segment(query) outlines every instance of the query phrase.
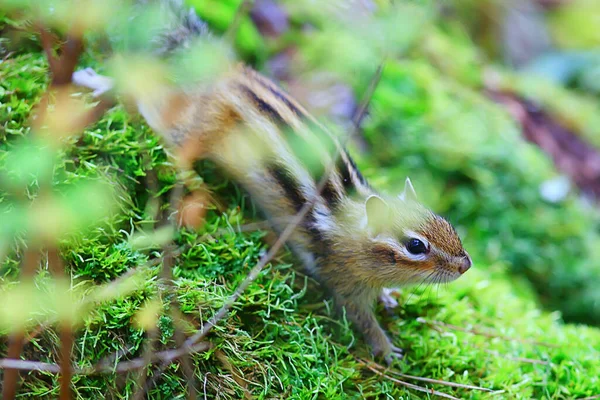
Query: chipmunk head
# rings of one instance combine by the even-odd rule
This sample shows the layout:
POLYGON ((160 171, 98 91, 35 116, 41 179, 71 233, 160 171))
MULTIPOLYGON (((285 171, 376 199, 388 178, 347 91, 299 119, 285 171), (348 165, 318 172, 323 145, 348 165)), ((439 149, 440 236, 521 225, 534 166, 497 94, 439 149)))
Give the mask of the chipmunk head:
POLYGON ((414 283, 425 281, 436 283, 448 282, 457 279, 471 267, 472 262, 453 226, 444 218, 432 212, 417 202, 415 190, 407 177, 404 192, 396 199, 385 199, 373 194, 366 200, 365 208, 370 247, 370 252, 378 264, 383 278, 393 284, 414 283))

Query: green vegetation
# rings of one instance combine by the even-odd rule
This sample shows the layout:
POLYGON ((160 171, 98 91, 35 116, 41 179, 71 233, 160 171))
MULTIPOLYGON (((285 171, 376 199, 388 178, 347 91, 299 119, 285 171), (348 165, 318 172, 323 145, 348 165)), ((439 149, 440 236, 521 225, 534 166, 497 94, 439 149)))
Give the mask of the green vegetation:
MULTIPOLYGON (((476 46, 457 27, 458 21, 434 19, 426 2, 413 1, 409 9, 421 18, 413 24, 414 36, 393 45, 407 49, 401 61, 389 58, 363 130, 370 150, 357 157, 362 168, 375 187, 394 192, 408 174, 422 199, 457 225, 476 264, 464 277, 444 287, 403 288, 393 314, 379 306, 378 314, 397 345, 406 349, 406 358, 380 377, 365 366, 370 351, 346 322, 333 315, 332 304, 314 281, 293 268, 295 261, 286 251, 281 253, 237 301, 230 315, 207 337, 214 347, 192 356, 197 391, 209 397, 235 399, 250 395, 256 398, 434 398, 392 381, 389 376, 461 398, 534 398, 575 399, 600 393, 600 329, 563 321, 600 323, 600 268, 597 255, 600 244, 598 209, 583 205, 574 192, 558 204, 544 202, 539 193, 540 184, 558 174, 550 159, 538 148, 522 139, 519 128, 504 109, 485 98, 483 77, 490 67, 476 46), (393 372, 483 387, 494 393, 414 381, 393 372)), ((238 286, 267 247, 263 231, 241 232, 241 225, 260 219, 247 195, 207 162, 197 168, 220 207, 212 205, 200 230, 182 229, 175 234, 175 244, 182 250, 173 261, 173 291, 169 291, 159 266, 161 246, 141 242, 139 231, 150 232, 155 224, 156 200, 148 182, 154 178, 163 213, 176 182, 175 171, 160 142, 138 115, 130 115, 120 103, 55 154, 29 140, 31 112, 48 84, 45 56, 35 46, 8 55, 0 64, 0 229, 0 355, 7 353, 6 336, 19 318, 9 308, 20 310, 15 293, 23 248, 33 229, 11 229, 23 221, 62 233, 60 247, 69 275, 74 300, 87 305, 78 311, 73 358, 76 366, 83 369, 104 360, 111 364, 141 356, 150 336, 157 335, 156 350, 177 348, 173 315, 180 313, 179 326, 188 336, 201 327, 238 286), (65 219, 35 221, 4 218, 19 215, 18 206, 48 191, 71 201, 71 213, 105 212, 94 216, 100 223, 76 234, 62 230, 65 219), (107 200, 75 195, 73 190, 89 183, 109 183, 112 191, 87 187, 91 194, 107 194, 107 200), (103 210, 103 202, 118 204, 114 210, 103 210), (109 283, 125 275, 123 286, 109 283)), ((27 326, 47 325, 25 347, 23 359, 58 363, 59 338, 54 322, 63 300, 44 266, 28 295, 41 297, 27 326), (42 302, 55 298, 58 306, 42 302)), ((308 62, 329 66, 320 36, 302 40, 300 23, 276 43, 262 39, 248 17, 241 23, 238 44, 245 58, 260 63, 283 43, 298 43, 308 62)), ((75 398, 130 398, 136 389, 136 372, 73 376, 75 398)), ((177 362, 150 370, 149 398, 185 398, 186 378, 183 365, 177 362)), ((499 71, 504 83, 531 97, 562 91, 592 108, 594 100, 563 88, 499 71)), ((58 398, 58 375, 46 372, 24 373, 20 392, 24 398, 58 398)), ((216 29, 225 31, 240 1, 214 2, 191 2, 216 29)), ((364 89, 377 61, 367 58, 337 70, 338 76, 361 76, 351 81, 357 93, 364 89)), ((84 66, 101 66, 102 54, 95 48, 85 55, 84 66)), ((544 97, 553 112, 568 116, 568 104, 544 97)), ((580 122, 582 136, 598 138, 598 126, 580 122)), ((294 18, 316 18, 300 8, 294 18)), ((351 35, 336 40, 353 40, 351 35)))

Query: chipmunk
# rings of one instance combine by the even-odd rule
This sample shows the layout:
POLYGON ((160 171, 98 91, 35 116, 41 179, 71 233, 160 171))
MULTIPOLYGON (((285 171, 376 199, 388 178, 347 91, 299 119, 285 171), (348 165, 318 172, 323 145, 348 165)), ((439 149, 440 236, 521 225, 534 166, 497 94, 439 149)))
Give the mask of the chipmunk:
MULTIPOLYGON (((162 136, 172 150, 179 165, 184 170, 192 170, 192 163, 199 158, 212 159, 246 189, 268 217, 277 233, 285 229, 285 220, 296 213, 309 201, 315 202, 287 243, 309 272, 331 293, 338 308, 345 310, 347 316, 371 346, 374 355, 383 357, 389 363, 396 357, 402 357, 402 350, 395 346, 378 323, 373 308, 376 299, 383 289, 422 282, 440 283, 455 280, 471 268, 472 262, 453 226, 445 219, 431 211, 418 202, 413 186, 407 177, 403 193, 393 197, 381 195, 371 187, 339 140, 325 128, 296 101, 270 80, 245 66, 236 66, 214 81, 179 87, 167 87, 159 96, 135 99, 139 111, 153 130, 162 136), (321 191, 316 190, 328 166, 332 167, 321 191)), ((92 89, 97 96, 113 88, 113 80, 96 74, 91 68, 74 72, 73 83, 92 89)), ((186 37, 207 31, 204 25, 193 12, 183 14, 181 28, 177 30, 177 36, 167 38, 168 48, 180 46, 186 37)))

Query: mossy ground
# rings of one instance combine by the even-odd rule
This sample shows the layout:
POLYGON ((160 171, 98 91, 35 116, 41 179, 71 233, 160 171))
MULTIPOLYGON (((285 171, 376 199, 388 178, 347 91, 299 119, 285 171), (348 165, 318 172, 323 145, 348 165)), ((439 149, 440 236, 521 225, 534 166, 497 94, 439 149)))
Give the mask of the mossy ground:
MULTIPOLYGON (((501 108, 482 95, 488 65, 460 22, 449 14, 416 28, 398 27, 398 47, 406 44, 402 35, 414 28, 422 35, 400 60, 389 60, 373 98, 363 134, 370 147, 369 155, 354 152, 364 173, 376 187, 391 192, 409 174, 425 202, 455 222, 476 265, 460 280, 441 287, 403 288, 398 299, 400 306, 390 313, 378 304, 379 319, 407 356, 381 376, 368 369, 369 349, 343 318, 338 318, 318 284, 294 268, 297 263, 289 253, 282 250, 238 300, 229 315, 208 336, 214 348, 191 357, 198 395, 220 399, 257 398, 330 399, 342 398, 399 399, 435 397, 394 382, 392 377, 461 398, 577 399, 600 394, 600 329, 563 321, 600 322, 597 251, 600 246, 599 211, 583 205, 574 191, 561 204, 550 204, 540 199, 539 185, 558 173, 546 155, 522 139, 519 128, 501 108), (488 388, 492 393, 410 380, 393 372, 488 388)), ((169 195, 176 184, 175 171, 159 140, 138 116, 131 115, 119 104, 61 149, 52 168, 25 178, 28 199, 36 197, 43 185, 41 175, 49 177, 55 193, 89 179, 107 179, 117 194, 119 207, 100 225, 60 243, 72 291, 91 303, 76 328, 73 360, 82 369, 105 359, 111 364, 141 356, 152 334, 140 328, 139 317, 156 300, 162 307, 156 319, 156 351, 176 347, 174 314, 182 331, 191 335, 222 305, 269 246, 267 231, 241 231, 241 225, 261 219, 248 196, 209 163, 198 164, 198 172, 220 207, 212 205, 200 230, 179 229, 174 240, 181 251, 173 260, 173 285, 170 289, 158 264, 162 249, 156 245, 139 246, 135 233, 154 229, 155 215, 168 212, 169 195), (127 275, 134 284, 115 288, 109 282, 127 275)), ((368 84, 362 73, 372 67, 372 46, 360 47, 346 33, 335 38, 344 60, 330 60, 332 33, 305 38, 303 31, 306 18, 324 32, 328 27, 311 5, 292 17, 292 31, 278 40, 264 39, 249 18, 243 18, 236 46, 243 58, 260 66, 270 54, 292 42, 311 61, 329 63, 361 93, 368 84)), ((0 172, 3 179, 11 155, 30 133, 30 116, 48 81, 47 65, 33 34, 25 44, 0 62, 0 172)), ((594 144, 598 142, 597 97, 496 70, 505 86, 538 101, 594 144)), ((74 376, 72 384, 76 398, 131 398, 138 388, 136 372, 74 376)), ((187 379, 181 362, 150 368, 148 396, 157 399, 185 398, 187 379)), ((20 239, 7 243, 0 237, 0 296, 16 286, 24 245, 20 239)), ((57 363, 59 350, 58 329, 50 322, 26 344, 23 359, 57 363)), ((189 1, 217 33, 227 29, 241 1, 189 1)), ((22 373, 21 398, 58 398, 58 378, 49 372, 22 373)), ((407 1, 407 19, 424 20, 426 1, 407 1)), ((81 66, 104 67, 95 51, 85 54, 81 66)), ((51 279, 44 262, 35 283, 44 291, 51 279)), ((16 200, 0 181, 0 209, 16 200)), ((0 355, 6 353, 6 326, 0 321, 0 355)))
MULTIPOLYGON (((500 263, 474 267, 466 276, 444 287, 405 288, 398 299, 401 305, 391 314, 379 307, 378 314, 397 344, 407 351, 405 360, 395 363, 391 371, 489 388, 494 394, 433 384, 420 384, 460 398, 537 398, 570 399, 596 395, 600 389, 600 333, 599 329, 562 323, 558 314, 541 312, 528 285, 507 274, 500 263)), ((317 284, 293 268, 294 259, 284 252, 267 267, 236 304, 229 316, 208 336, 215 348, 192 356, 198 393, 217 398, 242 398, 247 391, 257 398, 428 398, 433 396, 406 388, 368 370, 360 360, 370 360, 368 348, 345 321, 336 318, 317 284)), ((147 299, 155 298, 164 284, 158 277, 158 266, 147 266, 147 261, 157 257, 157 248, 135 250, 127 235, 137 227, 152 226, 147 208, 150 195, 145 183, 147 159, 158 177, 159 193, 168 193, 176 179, 159 141, 138 118, 129 116, 121 106, 114 107, 67 150, 61 165, 56 166, 54 182, 58 186, 75 178, 104 173, 124 191, 120 209, 108 224, 78 239, 63 243, 62 250, 73 286, 82 282, 107 283, 135 267, 145 282, 132 293, 99 305, 89 312, 75 333, 74 360, 82 368, 124 349, 130 350, 119 361, 140 355, 147 335, 131 321, 147 299)), ((247 196, 226 180, 208 163, 199 172, 226 210, 210 210, 200 231, 180 230, 176 242, 184 250, 174 261, 174 292, 158 295, 164 307, 158 323, 159 348, 174 348, 173 321, 167 311, 175 298, 187 324, 184 329, 188 334, 201 326, 244 278, 266 247, 263 231, 238 233, 237 226, 258 218, 247 196), (221 228, 229 233, 215 234, 221 228)), ((3 158, 27 131, 26 121, 45 84, 47 71, 41 54, 34 53, 11 57, 0 64, 0 114, 3 158)), ((130 398, 135 389, 135 373, 73 377, 76 398, 130 398)), ((149 391, 150 398, 184 398, 186 381, 180 363, 174 362, 161 371, 149 391)), ((34 372, 23 375, 22 398, 55 398, 59 387, 55 374, 34 372)), ((58 342, 55 328, 49 327, 27 344, 24 358, 56 363, 58 342)), ((13 252, 0 268, 0 277, 5 286, 18 275, 18 258, 13 252)), ((1 341, 0 352, 6 351, 6 342, 1 341)), ((367 175, 376 174, 372 168, 366 168, 367 175)))

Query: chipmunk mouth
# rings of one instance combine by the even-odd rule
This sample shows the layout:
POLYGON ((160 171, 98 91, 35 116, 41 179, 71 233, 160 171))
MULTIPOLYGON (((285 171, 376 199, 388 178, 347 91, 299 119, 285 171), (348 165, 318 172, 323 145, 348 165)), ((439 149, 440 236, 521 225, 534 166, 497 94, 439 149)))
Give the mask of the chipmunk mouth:
POLYGON ((438 269, 430 275, 427 279, 429 283, 434 285, 439 284, 447 283, 455 280, 462 275, 460 272, 447 270, 448 269, 438 269))

